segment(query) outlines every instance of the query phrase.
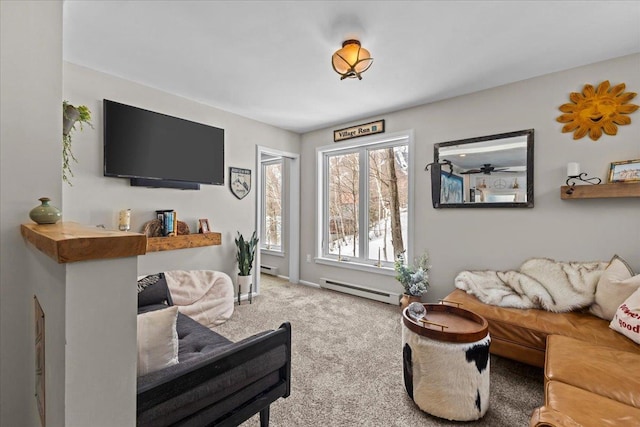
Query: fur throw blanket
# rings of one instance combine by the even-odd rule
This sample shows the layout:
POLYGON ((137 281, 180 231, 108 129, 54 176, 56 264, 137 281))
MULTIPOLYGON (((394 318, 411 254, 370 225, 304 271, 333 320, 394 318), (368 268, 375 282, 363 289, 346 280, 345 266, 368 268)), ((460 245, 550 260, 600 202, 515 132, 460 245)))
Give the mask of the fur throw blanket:
POLYGON ((525 309, 530 308, 542 309, 553 312, 565 312, 591 305, 594 301, 597 283, 608 262, 559 262, 544 258, 532 258, 523 263, 518 271, 462 271, 455 279, 455 286, 473 295, 484 303, 492 305, 525 309))

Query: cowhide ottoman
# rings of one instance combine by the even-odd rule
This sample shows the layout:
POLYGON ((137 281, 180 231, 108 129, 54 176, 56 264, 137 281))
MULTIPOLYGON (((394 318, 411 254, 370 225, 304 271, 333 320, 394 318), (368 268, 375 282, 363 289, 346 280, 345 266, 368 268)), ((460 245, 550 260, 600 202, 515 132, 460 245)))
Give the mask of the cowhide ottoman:
POLYGON ((485 415, 489 405, 490 367, 489 350, 490 340, 487 321, 479 315, 457 307, 439 304, 423 304, 427 309, 426 320, 432 323, 424 323, 425 318, 408 308, 403 311, 402 332, 404 380, 406 391, 420 409, 435 416, 451 420, 462 421, 476 420, 485 415))

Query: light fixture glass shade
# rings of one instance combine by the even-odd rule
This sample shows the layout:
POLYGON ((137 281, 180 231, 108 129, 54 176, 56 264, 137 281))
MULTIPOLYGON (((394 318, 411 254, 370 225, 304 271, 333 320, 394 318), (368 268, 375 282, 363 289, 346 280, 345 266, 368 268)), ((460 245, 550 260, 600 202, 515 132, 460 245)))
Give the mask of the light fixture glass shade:
POLYGON ((369 69, 373 61, 368 50, 361 47, 360 42, 356 40, 348 40, 343 43, 343 47, 332 55, 332 65, 334 70, 341 75, 341 80, 348 78, 357 78, 361 80, 361 73, 369 69))

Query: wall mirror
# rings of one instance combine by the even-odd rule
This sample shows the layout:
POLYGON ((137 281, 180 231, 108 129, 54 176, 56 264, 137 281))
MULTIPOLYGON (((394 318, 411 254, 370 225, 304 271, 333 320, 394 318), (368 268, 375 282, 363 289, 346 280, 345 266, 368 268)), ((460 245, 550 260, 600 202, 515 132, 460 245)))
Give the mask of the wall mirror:
POLYGON ((534 207, 533 192, 533 163, 534 129, 513 132, 439 143, 434 145, 434 161, 436 166, 432 170, 432 199, 434 208, 461 208, 534 207))

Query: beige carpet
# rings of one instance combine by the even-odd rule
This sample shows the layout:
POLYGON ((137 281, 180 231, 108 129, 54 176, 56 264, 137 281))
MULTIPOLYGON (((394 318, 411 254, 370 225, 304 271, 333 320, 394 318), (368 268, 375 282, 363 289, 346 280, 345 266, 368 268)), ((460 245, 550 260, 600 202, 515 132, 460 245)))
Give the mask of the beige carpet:
MULTIPOLYGON (((263 330, 277 328, 282 322, 289 321, 292 325, 292 390, 290 398, 277 400, 271 407, 271 427, 328 426, 467 426, 506 427, 527 426, 532 410, 543 404, 543 370, 495 356, 491 356, 491 388, 490 407, 484 418, 475 422, 452 422, 428 415, 420 410, 407 395, 403 385, 400 312, 398 307, 336 292, 294 284, 262 274, 262 294, 250 304, 243 301, 242 306, 237 306, 231 319, 215 330, 232 340, 236 341, 263 330)), ((260 425, 256 416, 241 425, 245 427, 260 425)))

